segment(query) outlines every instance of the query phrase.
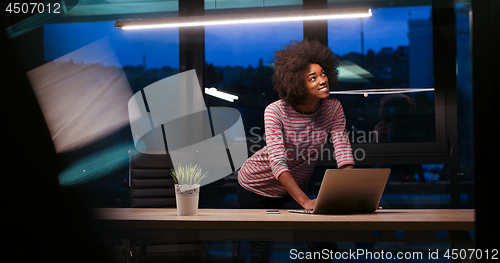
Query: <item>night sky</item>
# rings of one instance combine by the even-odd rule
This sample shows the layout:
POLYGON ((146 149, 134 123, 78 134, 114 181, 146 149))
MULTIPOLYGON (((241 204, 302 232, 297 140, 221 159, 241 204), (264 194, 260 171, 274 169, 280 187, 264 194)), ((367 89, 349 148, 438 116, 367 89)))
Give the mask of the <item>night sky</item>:
MULTIPOLYGON (((119 61, 121 66, 130 65, 135 66, 143 64, 143 58, 145 54, 147 68, 159 68, 163 66, 178 68, 179 61, 178 56, 178 29, 132 30, 128 31, 114 28, 114 21, 106 22, 49 24, 44 26, 44 45, 45 61, 53 60, 103 38, 109 41, 119 61)), ((206 46, 206 61, 217 66, 258 66, 258 59, 262 58, 265 65, 273 62, 273 52, 292 40, 302 40, 302 22, 287 22, 283 23, 253 24, 243 25, 209 26, 205 28, 206 46)), ((372 9, 373 16, 369 18, 363 18, 364 50, 372 49, 377 52, 383 47, 394 47, 408 45, 408 19, 429 19, 431 11, 431 6, 421 7, 372 9)), ((329 45, 335 54, 342 55, 352 52, 361 52, 361 19, 329 20, 329 45)))

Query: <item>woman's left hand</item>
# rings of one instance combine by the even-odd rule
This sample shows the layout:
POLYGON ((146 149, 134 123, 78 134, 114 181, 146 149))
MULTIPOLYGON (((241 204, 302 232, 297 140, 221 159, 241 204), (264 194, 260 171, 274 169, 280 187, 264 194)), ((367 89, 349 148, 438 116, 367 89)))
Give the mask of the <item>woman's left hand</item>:
POLYGON ((340 169, 354 169, 355 168, 354 165, 350 164, 346 164, 348 165, 343 165, 345 166, 340 167, 340 169))

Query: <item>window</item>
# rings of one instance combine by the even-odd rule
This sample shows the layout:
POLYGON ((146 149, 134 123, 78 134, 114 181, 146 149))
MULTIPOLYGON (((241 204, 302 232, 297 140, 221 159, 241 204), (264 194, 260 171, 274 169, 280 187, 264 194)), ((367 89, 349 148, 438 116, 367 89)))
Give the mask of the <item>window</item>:
POLYGON ((231 102, 207 95, 206 99, 208 106, 224 106, 237 108, 241 113, 250 150, 252 154, 263 145, 264 125, 263 120, 264 110, 267 105, 278 99, 277 92, 273 90, 271 79, 273 72, 274 51, 281 49, 292 40, 299 41, 303 39, 302 21, 291 23, 278 23, 243 25, 211 26, 205 28, 205 87, 214 87, 221 91, 239 96, 238 100, 231 102))
POLYGON ((127 31, 114 28, 114 21, 99 22, 48 24, 44 26, 44 56, 47 63, 37 69, 45 68, 52 64, 65 63, 63 67, 48 72, 65 80, 52 85, 58 87, 50 103, 57 99, 65 109, 57 108, 58 119, 67 117, 66 126, 60 129, 59 137, 75 139, 75 134, 79 135, 82 141, 75 146, 64 148, 60 155, 68 167, 59 175, 65 178, 64 184, 83 184, 78 187, 90 188, 88 199, 95 206, 128 207, 128 149, 134 147, 130 129, 127 105, 131 96, 150 84, 167 77, 179 73, 179 36, 178 29, 167 29, 144 31, 127 31), (92 172, 93 167, 101 167, 92 172), (95 126, 101 129, 94 131, 95 126), (72 98, 71 101, 62 98, 72 98))
MULTIPOLYGON (((436 48, 436 37, 432 35, 439 17, 432 17, 431 1, 418 1, 419 6, 413 1, 328 1, 329 9, 335 5, 370 5, 374 16, 370 18, 328 21, 328 44, 341 60, 339 84, 331 96, 342 101, 347 119, 347 130, 353 149, 359 167, 388 166, 408 176, 391 177, 391 183, 403 183, 427 185, 436 181, 450 184, 450 149, 453 144, 453 122, 448 119, 451 113, 445 109, 445 100, 453 86, 446 85, 433 74, 439 52, 433 53, 436 48), (388 91, 393 94, 384 94, 379 91, 388 91)), ((237 100, 230 102, 205 94, 205 101, 209 107, 218 106, 237 108, 242 115, 250 155, 264 145, 263 111, 268 104, 278 99, 271 82, 273 57, 274 53, 292 40, 303 40, 303 22, 249 25, 206 26, 205 31, 205 61, 203 83, 205 88, 214 87, 221 91, 239 96, 237 100)), ((75 23, 65 19, 64 23, 44 25, 44 52, 46 61, 53 60, 100 40, 107 39, 130 86, 132 95, 155 81, 179 73, 179 29, 164 29, 156 31, 124 31, 113 28, 114 21, 75 23)), ((467 39, 459 38, 462 27, 469 27, 462 14, 468 7, 464 5, 456 6, 457 56, 458 84, 458 99, 466 99, 470 90, 470 51, 463 53, 461 47, 468 50, 467 39)), ((263 8, 284 10, 301 8, 302 1, 265 1, 265 7, 258 1, 241 2, 227 1, 205 1, 205 14, 242 12, 263 8)), ((70 163, 89 154, 130 139, 130 129, 126 127, 75 152, 64 154, 70 163)), ((472 175, 468 170, 470 165, 469 141, 458 141, 460 148, 460 169, 463 193, 470 194, 472 175)), ((471 109, 461 108, 459 114, 458 121, 464 132, 471 131, 467 117, 471 109)), ((450 190, 446 187, 435 187, 422 193, 450 195, 450 190)), ((330 154, 328 158, 323 158, 320 163, 323 167, 334 167, 335 163, 330 154)), ((470 204, 471 198, 463 198, 464 205, 470 204)), ((442 207, 446 200, 435 206, 442 207)), ((332 152, 331 145, 325 149, 332 152)))
POLYGON ((333 91, 333 96, 342 102, 347 120, 347 130, 350 135, 351 143, 385 143, 430 142, 436 141, 436 127, 433 73, 433 47, 431 9, 430 5, 417 7, 372 8, 373 17, 347 20, 328 20, 328 43, 333 52, 337 54, 340 60, 338 91, 333 91))
POLYGON ((44 56, 46 61, 51 61, 94 42, 103 39, 110 44, 115 55, 119 62, 118 66, 122 67, 134 93, 152 83, 158 80, 178 73, 179 61, 179 46, 178 29, 166 29, 146 31, 127 31, 114 28, 114 21, 109 21, 105 22, 75 23, 53 24, 44 25, 44 56))

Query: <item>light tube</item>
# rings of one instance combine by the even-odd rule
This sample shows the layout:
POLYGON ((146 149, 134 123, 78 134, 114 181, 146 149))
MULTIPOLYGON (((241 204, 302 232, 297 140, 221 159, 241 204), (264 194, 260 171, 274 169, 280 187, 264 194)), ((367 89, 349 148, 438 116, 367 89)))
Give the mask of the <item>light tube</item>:
POLYGON ((374 95, 379 94, 393 94, 404 93, 419 92, 430 91, 434 91, 434 88, 396 88, 392 89, 388 88, 389 89, 375 89, 355 90, 333 91, 328 92, 331 94, 370 94, 374 95))
POLYGON ((262 12, 254 13, 243 13, 214 15, 194 16, 172 17, 135 20, 120 20, 115 23, 115 28, 121 28, 125 30, 163 28, 202 26, 221 25, 236 24, 263 23, 318 20, 337 19, 359 18, 372 16, 371 10, 367 7, 345 8, 327 9, 307 10, 285 11, 262 12))
POLYGON ((234 102, 234 100, 238 100, 239 97, 234 95, 219 91, 215 88, 214 87, 210 88, 205 88, 205 93, 212 96, 222 99, 223 99, 230 102, 234 102))

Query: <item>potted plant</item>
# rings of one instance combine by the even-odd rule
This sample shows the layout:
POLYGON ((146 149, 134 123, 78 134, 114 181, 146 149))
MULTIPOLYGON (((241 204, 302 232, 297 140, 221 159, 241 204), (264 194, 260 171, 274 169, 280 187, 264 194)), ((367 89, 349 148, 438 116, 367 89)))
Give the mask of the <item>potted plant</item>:
POLYGON ((199 194, 200 188, 200 183, 203 178, 207 177, 207 173, 202 174, 202 170, 198 165, 194 165, 189 164, 184 166, 180 164, 175 168, 171 169, 171 176, 173 177, 175 184, 176 203, 177 209, 177 214, 180 216, 197 215, 198 209, 199 194))

